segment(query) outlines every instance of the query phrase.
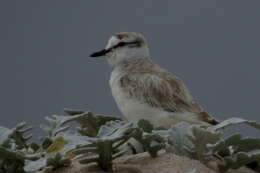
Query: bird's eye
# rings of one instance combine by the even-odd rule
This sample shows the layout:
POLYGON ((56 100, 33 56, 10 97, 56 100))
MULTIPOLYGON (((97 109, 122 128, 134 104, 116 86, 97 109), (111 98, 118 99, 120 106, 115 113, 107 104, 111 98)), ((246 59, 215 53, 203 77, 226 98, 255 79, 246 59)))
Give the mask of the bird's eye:
POLYGON ((116 48, 125 46, 127 43, 125 42, 119 42, 119 43, 115 45, 112 47, 110 48, 112 49, 116 49, 116 48))
POLYGON ((117 45, 117 47, 122 47, 126 45, 128 43, 124 42, 119 42, 117 45))
POLYGON ((111 48, 112 49, 118 48, 119 47, 123 47, 127 45, 130 47, 140 47, 140 43, 136 41, 132 41, 134 42, 120 42, 116 45, 111 48))

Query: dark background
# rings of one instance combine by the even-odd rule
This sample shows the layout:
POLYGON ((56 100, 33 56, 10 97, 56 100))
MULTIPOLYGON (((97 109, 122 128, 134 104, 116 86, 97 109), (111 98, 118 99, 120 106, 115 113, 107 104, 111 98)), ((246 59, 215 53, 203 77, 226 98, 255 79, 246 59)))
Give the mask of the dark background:
POLYGON ((40 1, 30 0, 25 1, 17 0, 0 1, 0 55, 1 59, 0 68, 0 102, 1 108, 0 125, 11 127, 21 121, 26 121, 35 126, 43 122, 43 117, 52 114, 62 114, 63 108, 75 108, 89 110, 99 113, 120 115, 111 94, 108 83, 111 70, 106 61, 90 59, 89 54, 104 47, 109 37, 114 33, 122 31, 131 31, 140 32, 147 38, 153 60, 183 79, 194 96, 204 107, 208 111, 221 120, 234 116, 260 121, 259 100, 260 79, 259 75, 260 51, 259 47, 260 43, 260 0, 254 0, 167 0, 163 1, 153 0, 111 1, 97 0, 92 1, 80 0, 44 0, 40 1))

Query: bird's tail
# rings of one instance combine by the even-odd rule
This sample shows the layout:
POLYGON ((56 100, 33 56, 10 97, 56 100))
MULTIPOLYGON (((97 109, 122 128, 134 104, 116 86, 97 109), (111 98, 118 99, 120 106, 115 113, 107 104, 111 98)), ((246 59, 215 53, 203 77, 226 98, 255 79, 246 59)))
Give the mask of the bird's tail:
POLYGON ((206 112, 200 112, 199 115, 200 119, 203 121, 208 123, 212 125, 216 125, 219 124, 219 121, 217 120, 212 116, 210 114, 206 112))

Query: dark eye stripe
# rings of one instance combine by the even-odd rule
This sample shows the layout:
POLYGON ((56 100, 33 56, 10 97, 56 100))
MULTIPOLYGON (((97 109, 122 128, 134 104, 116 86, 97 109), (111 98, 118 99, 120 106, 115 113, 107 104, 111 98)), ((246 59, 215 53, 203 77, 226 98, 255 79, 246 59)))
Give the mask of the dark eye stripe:
POLYGON ((115 48, 118 47, 122 47, 128 44, 125 42, 119 42, 116 46, 115 44, 115 48))
POLYGON ((135 45, 139 46, 141 44, 137 41, 132 41, 134 42, 120 42, 116 45, 110 48, 110 49, 114 49, 120 47, 122 47, 128 45, 135 45))

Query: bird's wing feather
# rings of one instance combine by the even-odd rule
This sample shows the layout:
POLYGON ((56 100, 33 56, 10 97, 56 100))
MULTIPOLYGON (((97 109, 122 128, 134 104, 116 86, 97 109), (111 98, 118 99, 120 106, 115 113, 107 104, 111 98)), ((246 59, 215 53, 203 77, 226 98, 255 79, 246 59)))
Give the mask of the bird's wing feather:
POLYGON ((202 111, 201 107, 193 101, 193 99, 186 88, 182 81, 178 79, 167 76, 167 78, 162 78, 160 75, 148 73, 133 73, 130 75, 125 75, 121 77, 120 82, 122 88, 131 96, 129 97, 137 98, 147 103, 151 106, 164 109, 165 110, 175 112, 175 111, 180 112, 188 111, 191 112, 198 112, 198 113, 202 111))
POLYGON ((130 97, 136 98, 150 105, 150 106, 160 108, 167 111, 176 112, 193 112, 199 115, 201 120, 212 124, 211 121, 215 120, 208 114, 204 113, 200 105, 196 103, 190 94, 184 83, 179 79, 163 69, 158 66, 154 66, 153 68, 149 68, 149 72, 143 69, 141 70, 136 69, 135 72, 127 73, 121 77, 120 82, 121 87, 125 92, 129 94, 130 97))

